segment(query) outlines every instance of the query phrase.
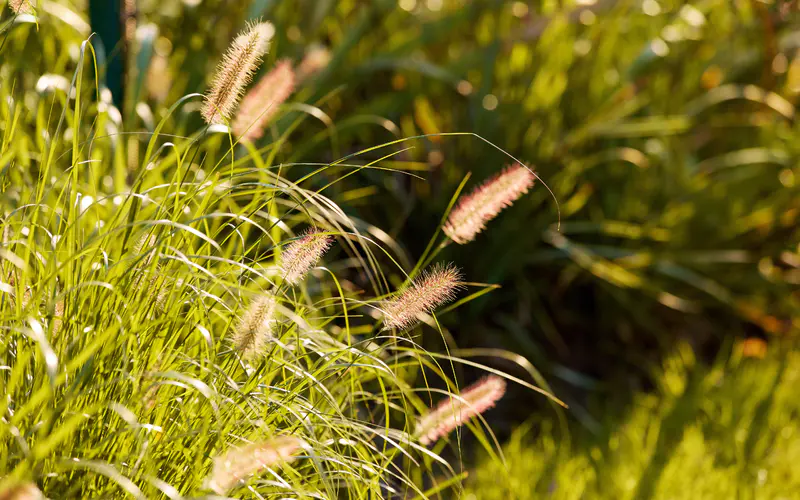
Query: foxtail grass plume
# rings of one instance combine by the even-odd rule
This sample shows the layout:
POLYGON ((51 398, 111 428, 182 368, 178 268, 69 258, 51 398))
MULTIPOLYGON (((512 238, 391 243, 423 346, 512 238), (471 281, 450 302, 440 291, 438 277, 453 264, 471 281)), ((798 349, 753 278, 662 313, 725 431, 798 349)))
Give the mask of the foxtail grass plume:
POLYGON ((329 64, 332 56, 329 49, 319 45, 311 47, 306 53, 304 57, 298 66, 296 72, 298 81, 301 82, 315 75, 329 64))
POLYGON ((36 485, 31 482, 27 482, 23 483, 19 483, 12 486, 4 487, 0 488, 0 500, 44 500, 45 497, 36 485))
POLYGON ((232 125, 233 132, 238 137, 245 140, 253 141, 262 137, 265 128, 278 111, 280 105, 288 99, 294 90, 296 81, 295 73, 289 60, 284 59, 276 63, 275 67, 263 77, 259 81, 244 97, 232 125))
POLYGON ((489 375, 461 392, 460 398, 452 397, 447 398, 438 404, 436 408, 420 419, 417 428, 417 435, 421 444, 426 446, 434 442, 478 415, 493 407, 498 400, 504 395, 506 388, 506 381, 497 375, 489 375))
POLYGON ((519 164, 507 168, 477 188, 470 194, 461 198, 450 214, 443 230, 450 239, 459 244, 465 244, 473 240, 479 233, 485 229, 487 223, 495 217, 505 208, 510 206, 533 186, 536 177, 530 170, 519 164))
POLYGON ((409 286, 393 299, 384 303, 382 307, 384 314, 385 329, 395 328, 393 329, 404 330, 416 324, 421 315, 430 313, 441 305, 454 300, 457 291, 461 286, 461 274, 459 269, 452 265, 436 265, 411 282, 409 286))
POLYGON ((281 266, 284 280, 291 285, 295 285, 301 282, 310 269, 317 263, 322 256, 331 246, 333 239, 331 236, 323 234, 319 229, 311 228, 304 233, 300 238, 289 244, 283 252, 281 266))
POLYGON ((254 299, 241 318, 235 329, 233 339, 234 346, 241 352, 243 357, 248 360, 253 360, 261 355, 268 340, 272 337, 275 323, 275 312, 277 303, 273 295, 265 294, 254 299))
POLYGON ((31 1, 33 0, 9 0, 9 6, 15 14, 33 14, 34 10, 31 1))
POLYGON ((251 475, 270 467, 291 462, 304 443, 301 439, 290 436, 281 436, 266 441, 232 449, 219 457, 215 458, 213 469, 207 483, 208 487, 217 494, 222 495, 251 475))
POLYGON ((218 66, 209 92, 206 96, 200 112, 207 123, 212 124, 230 119, 243 93, 244 89, 251 80, 269 46, 269 41, 274 33, 274 26, 269 23, 264 22, 249 24, 245 31, 238 35, 234 40, 218 66))

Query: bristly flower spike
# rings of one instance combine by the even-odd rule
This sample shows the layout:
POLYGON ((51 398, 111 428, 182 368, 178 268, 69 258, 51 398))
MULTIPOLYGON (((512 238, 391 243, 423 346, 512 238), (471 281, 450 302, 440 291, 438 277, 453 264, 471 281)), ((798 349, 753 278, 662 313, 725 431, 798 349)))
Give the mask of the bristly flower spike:
POLYGON ((384 321, 386 329, 394 328, 400 330, 405 330, 416 324, 421 315, 430 313, 441 305, 454 300, 457 291, 462 285, 462 276, 459 269, 451 264, 446 266, 436 265, 411 282, 409 286, 393 299, 383 303, 384 321))
POLYGON ((275 67, 266 74, 244 97, 232 125, 233 133, 238 137, 244 140, 253 141, 262 137, 265 128, 278 112, 280 105, 288 99, 294 91, 296 79, 291 63, 287 58, 276 63, 275 67))
POLYGON ((4 487, 0 491, 0 500, 46 500, 46 498, 36 485, 31 482, 23 482, 4 487))
POLYGON ((333 241, 333 237, 325 234, 320 230, 315 228, 309 229, 298 239, 289 244, 281 255, 281 268, 284 280, 291 285, 295 285, 301 282, 310 269, 316 264, 323 255, 330 247, 333 241))
POLYGON ((488 180, 468 195, 461 198, 450 214, 443 230, 450 239, 459 244, 465 244, 473 240, 479 233, 485 229, 487 223, 495 217, 505 208, 510 206, 533 186, 536 177, 529 169, 519 164, 507 168, 499 174, 488 180))
POLYGON ((419 420, 416 433, 422 445, 426 446, 434 442, 478 415, 493 407, 498 400, 504 395, 506 388, 506 381, 497 375, 490 375, 462 391, 460 397, 449 397, 438 404, 436 408, 432 410, 419 420))
POLYGON ((244 89, 251 80, 269 46, 269 41, 275 32, 272 24, 265 22, 249 24, 245 31, 238 35, 234 40, 218 66, 209 92, 204 101, 201 111, 203 117, 208 124, 218 123, 231 117, 243 93, 244 89))
POLYGON ((296 73, 298 82, 302 82, 315 75, 329 64, 332 56, 330 52, 327 48, 320 46, 312 46, 298 65, 296 73))
POLYGON ((33 14, 34 10, 30 0, 9 0, 9 6, 15 14, 33 14))
POLYGON ((280 436, 261 443, 252 444, 232 449, 215 459, 213 469, 206 485, 217 494, 223 495, 241 481, 255 473, 282 463, 289 463, 294 459, 297 452, 303 447, 304 443, 301 439, 291 436, 280 436))
POLYGON ((268 340, 273 337, 275 322, 275 315, 277 303, 273 295, 265 294, 254 299, 241 318, 234 331, 233 342, 236 349, 240 351, 244 359, 253 360, 261 355, 268 340))

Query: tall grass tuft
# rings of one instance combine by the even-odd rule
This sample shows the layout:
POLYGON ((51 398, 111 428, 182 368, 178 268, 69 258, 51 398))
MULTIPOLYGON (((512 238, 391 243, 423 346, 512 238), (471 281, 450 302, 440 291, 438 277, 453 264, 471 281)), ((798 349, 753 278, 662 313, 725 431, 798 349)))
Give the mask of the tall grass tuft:
MULTIPOLYGON (((437 264, 396 293, 389 283, 401 283, 430 260, 416 262, 387 233, 350 216, 341 204, 357 198, 351 190, 323 189, 350 175, 340 169, 372 169, 380 175, 399 172, 392 163, 374 162, 369 153, 390 143, 332 160, 298 180, 287 177, 309 165, 288 160, 284 139, 233 156, 220 134, 206 134, 189 119, 196 93, 186 95, 170 108, 147 113, 147 103, 138 103, 132 122, 106 103, 90 104, 98 93, 84 76, 93 69, 91 45, 43 23, 44 30, 23 32, 15 25, 2 50, 4 75, 10 59, 23 71, 31 71, 19 51, 33 36, 64 36, 63 45, 80 47, 68 86, 34 88, 39 77, 0 80, 0 200, 0 469, 0 490, 29 481, 50 498, 201 498, 209 494, 269 498, 384 498, 388 490, 400 496, 431 498, 434 480, 458 487, 460 466, 423 447, 414 430, 431 385, 456 387, 455 375, 412 339, 438 333, 424 325, 402 340, 371 319, 383 308, 387 328, 407 329, 451 299, 463 283, 456 266, 437 264), (342 246, 326 257, 325 272, 307 286, 297 287, 335 240, 342 246), (130 129, 146 139, 141 165, 125 150, 130 129)), ((203 116, 212 122, 229 118, 240 92, 264 50, 271 26, 256 23, 235 40, 203 105, 203 116)), ((61 22, 50 15, 42 23, 61 22)))

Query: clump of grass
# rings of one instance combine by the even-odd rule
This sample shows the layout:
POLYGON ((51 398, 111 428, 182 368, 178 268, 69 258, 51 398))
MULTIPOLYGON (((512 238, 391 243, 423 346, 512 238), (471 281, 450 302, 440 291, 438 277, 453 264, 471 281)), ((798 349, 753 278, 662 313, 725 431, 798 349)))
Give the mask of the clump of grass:
MULTIPOLYGON (((443 475, 455 486, 462 478, 444 458, 423 448, 428 439, 414 434, 430 379, 455 388, 453 376, 420 347, 370 321, 375 310, 387 310, 385 325, 407 329, 453 297, 463 280, 456 267, 437 264, 396 294, 387 286, 404 271, 395 263, 410 261, 395 242, 383 237, 381 246, 324 191, 291 181, 257 150, 234 156, 217 135, 186 129, 181 107, 197 95, 188 95, 154 122, 134 177, 127 175, 129 158, 118 132, 127 126, 110 105, 83 106, 96 92, 87 83, 79 63, 69 89, 37 94, 0 79, 0 158, 10 163, 1 172, 3 210, 0 220, 0 416, 0 491, 29 480, 53 498, 202 497, 212 493, 241 496, 324 498, 382 498, 387 491, 429 498, 429 485, 443 475), (295 287, 326 252, 327 272, 306 287, 295 287), (326 227, 325 234, 313 229, 295 239, 299 227, 326 227), (61 118, 54 125, 42 118, 45 109, 61 118), (343 244, 331 249, 331 237, 343 244), (23 102, 12 96, 28 92, 23 102)), ((227 116, 263 48, 267 25, 253 25, 236 40, 204 105, 204 116, 211 122, 227 116)), ((89 67, 91 52, 84 43, 78 61, 89 67)), ((418 335, 441 334, 422 325, 418 335)))
POLYGON ((650 498, 654 500, 731 498, 742 495, 763 499, 793 498, 800 487, 800 476, 795 465, 800 457, 797 386, 800 381, 800 354, 793 339, 770 344, 770 353, 749 357, 747 341, 708 367, 696 361, 690 347, 682 343, 655 371, 655 391, 635 393, 631 404, 623 406, 619 397, 594 396, 592 416, 598 421, 592 430, 571 421, 570 437, 547 420, 533 418, 529 425, 518 429, 504 448, 505 465, 489 458, 471 474, 471 481, 462 497, 466 500, 536 499, 544 497, 560 500, 578 500, 584 498, 618 498, 624 500, 650 498))

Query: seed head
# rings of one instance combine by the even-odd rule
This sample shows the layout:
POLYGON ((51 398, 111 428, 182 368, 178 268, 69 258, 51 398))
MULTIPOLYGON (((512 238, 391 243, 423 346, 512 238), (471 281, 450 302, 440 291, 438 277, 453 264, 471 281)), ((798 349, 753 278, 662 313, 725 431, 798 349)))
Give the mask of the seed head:
POLYGON ((269 22, 249 24, 245 31, 240 34, 235 38, 222 60, 217 67, 211 88, 204 101, 201 111, 202 116, 208 124, 218 123, 231 117, 242 94, 244 89, 251 80, 269 46, 269 42, 274 32, 274 27, 269 22))
POLYGON ((521 165, 517 164, 506 169, 477 188, 470 194, 461 198, 449 216, 443 230, 450 239, 459 244, 465 244, 471 241, 484 229, 487 223, 500 213, 505 208, 510 206, 533 186, 536 176, 529 170, 521 165))
POLYGON ((31 0, 9 0, 9 6, 15 14, 34 14, 34 9, 31 0))
POLYGON ((24 483, 20 483, 0 489, 0 500, 43 500, 46 498, 35 484, 31 482, 26 482, 24 483))
POLYGON ((383 304, 384 319, 385 329, 394 328, 400 330, 404 330, 416 324, 420 316, 431 312, 441 305, 454 300, 457 291, 461 286, 461 274, 459 269, 452 265, 436 265, 415 280, 395 298, 383 304))
POLYGON ((426 446, 451 432, 456 428, 478 415, 493 407, 498 400, 504 395, 506 388, 505 380, 495 375, 490 375, 462 391, 460 397, 449 397, 439 403, 437 407, 419 420, 417 428, 417 434, 422 445, 426 446))
POLYGON ((290 61, 285 59, 276 63, 275 67, 263 77, 244 97, 232 125, 233 133, 242 139, 252 141, 262 137, 264 129, 277 113, 280 105, 288 99, 294 90, 295 86, 295 74, 290 61))
POLYGON ((297 81, 303 81, 313 76, 328 65, 331 59, 331 52, 326 48, 318 45, 310 48, 298 66, 297 71, 297 81))
POLYGON ((207 483, 208 487, 217 494, 223 495, 238 483, 249 476, 264 469, 284 463, 289 463, 295 458, 295 454, 301 449, 304 443, 301 439, 290 436, 281 436, 269 440, 265 442, 252 444, 232 449, 219 457, 215 458, 213 469, 207 483))
POLYGON ((65 308, 64 304, 64 300, 62 299, 55 304, 54 309, 54 314, 52 320, 52 336, 55 337, 60 331, 63 325, 65 308))
POLYGON ((323 234, 319 229, 311 228, 304 233, 301 237, 287 246, 282 255, 282 260, 281 267, 283 274, 284 280, 291 285, 296 285, 304 278, 307 273, 319 260, 322 256, 330 247, 333 241, 331 236, 323 234))
POLYGON ((254 360, 263 353, 263 349, 266 343, 273 335, 275 320, 276 299, 271 295, 265 294, 254 299, 241 318, 234 332, 233 341, 236 349, 240 351, 245 359, 254 360))

